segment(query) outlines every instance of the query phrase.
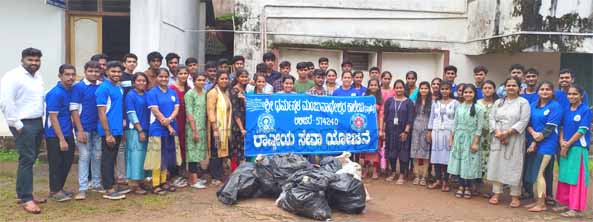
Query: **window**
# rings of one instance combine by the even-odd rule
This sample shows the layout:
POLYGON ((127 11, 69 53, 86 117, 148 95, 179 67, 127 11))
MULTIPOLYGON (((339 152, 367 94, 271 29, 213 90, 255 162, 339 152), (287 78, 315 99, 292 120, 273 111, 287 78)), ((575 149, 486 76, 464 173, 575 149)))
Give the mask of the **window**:
POLYGON ((128 13, 130 10, 130 0, 67 0, 67 4, 68 10, 74 11, 97 12, 119 12, 128 13))
POLYGON ((79 11, 98 11, 98 0, 68 0, 67 3, 68 10, 79 11))
POLYGON ((108 12, 129 12, 130 10, 130 0, 102 0, 102 3, 103 11, 108 12))
POLYGON ((345 52, 344 55, 344 61, 349 60, 351 61, 353 65, 352 70, 355 71, 359 70, 362 71, 366 72, 371 66, 375 66, 376 62, 376 53, 374 52, 345 52))

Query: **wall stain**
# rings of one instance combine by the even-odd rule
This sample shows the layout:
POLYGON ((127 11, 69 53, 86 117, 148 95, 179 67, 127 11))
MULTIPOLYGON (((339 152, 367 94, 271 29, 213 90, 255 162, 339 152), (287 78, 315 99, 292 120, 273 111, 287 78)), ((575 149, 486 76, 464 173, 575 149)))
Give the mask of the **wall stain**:
MULTIPOLYGON (((520 30, 525 31, 560 32, 564 32, 585 33, 593 31, 593 20, 592 16, 584 18, 577 13, 566 14, 560 17, 553 16, 556 11, 557 2, 553 0, 550 16, 543 17, 539 13, 542 4, 541 0, 513 0, 513 17, 522 17, 522 22, 520 26, 520 30)), ((585 37, 581 36, 542 35, 541 35, 519 35, 500 38, 496 38, 484 41, 485 45, 484 53, 516 53, 521 52, 527 49, 538 51, 549 49, 560 52, 572 52, 581 47, 585 37)))

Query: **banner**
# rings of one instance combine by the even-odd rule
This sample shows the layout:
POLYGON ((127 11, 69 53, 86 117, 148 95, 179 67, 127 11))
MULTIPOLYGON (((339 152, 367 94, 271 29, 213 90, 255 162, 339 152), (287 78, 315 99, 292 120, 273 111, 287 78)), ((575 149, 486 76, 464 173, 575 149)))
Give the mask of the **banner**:
POLYGON ((264 95, 246 94, 246 117, 245 156, 254 156, 262 154, 286 153, 290 152, 300 154, 333 154, 347 151, 355 153, 360 152, 376 152, 378 141, 377 112, 374 96, 356 97, 343 97, 313 96, 302 94, 284 94, 264 95))

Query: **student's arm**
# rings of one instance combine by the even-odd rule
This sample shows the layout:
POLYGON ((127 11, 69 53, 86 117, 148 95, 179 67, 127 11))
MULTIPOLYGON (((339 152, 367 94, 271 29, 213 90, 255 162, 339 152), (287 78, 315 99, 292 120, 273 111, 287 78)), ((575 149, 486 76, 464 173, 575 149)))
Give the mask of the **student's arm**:
POLYGON ((115 139, 112 135, 110 131, 110 128, 106 113, 107 111, 107 106, 106 108, 107 100, 108 96, 109 98, 108 92, 103 88, 99 87, 95 93, 96 97, 96 101, 98 112, 99 121, 102 129, 103 129, 105 135, 105 139, 107 144, 109 148, 113 148, 113 145, 115 145, 115 139))
MULTIPOLYGON (((135 103, 131 95, 133 94, 128 94, 126 97, 126 112, 128 119, 129 122, 133 124, 134 129, 136 130, 139 136, 139 141, 141 142, 145 142, 146 140, 146 136, 144 132, 145 129, 142 129, 141 125, 138 118, 137 114, 135 110, 135 103)), ((127 127, 126 125, 125 128, 127 127)))
POLYGON ((216 114, 217 92, 215 90, 211 90, 207 95, 207 109, 208 123, 211 128, 212 126, 212 130, 215 137, 218 137, 218 131, 216 115, 216 114))
POLYGON ((46 97, 46 104, 47 108, 46 108, 49 114, 49 118, 51 123, 51 127, 52 127, 56 136, 59 140, 60 150, 63 151, 67 151, 68 149, 68 144, 65 139, 65 138, 61 129, 61 126, 58 119, 58 115, 60 107, 61 106, 66 104, 62 104, 63 100, 62 96, 53 94, 54 93, 49 93, 46 97))
POLYGON ((79 143, 84 144, 88 143, 87 142, 86 134, 84 132, 81 122, 79 110, 80 110, 82 99, 82 93, 80 89, 75 85, 72 90, 72 96, 71 101, 69 105, 69 109, 71 113, 71 117, 74 124, 77 130, 77 134, 76 137, 79 143))
POLYGON ((186 110, 186 115, 187 119, 189 122, 190 127, 192 131, 192 138, 195 143, 199 140, 199 134, 197 131, 197 129, 194 116, 193 117, 194 109, 198 108, 193 106, 195 106, 193 99, 191 95, 191 91, 187 93, 186 93, 184 97, 185 106, 186 110))
POLYGON ((14 127, 19 135, 23 127, 23 122, 19 119, 15 100, 16 96, 16 92, 17 92, 20 86, 18 82, 12 79, 13 78, 12 73, 6 73, 0 82, 0 108, 7 122, 10 127, 14 127))
POLYGON ((484 122, 484 110, 481 105, 475 104, 475 108, 476 112, 475 114, 477 119, 477 126, 476 131, 474 134, 473 142, 472 143, 471 147, 470 147, 472 152, 477 152, 479 148, 479 144, 484 122))

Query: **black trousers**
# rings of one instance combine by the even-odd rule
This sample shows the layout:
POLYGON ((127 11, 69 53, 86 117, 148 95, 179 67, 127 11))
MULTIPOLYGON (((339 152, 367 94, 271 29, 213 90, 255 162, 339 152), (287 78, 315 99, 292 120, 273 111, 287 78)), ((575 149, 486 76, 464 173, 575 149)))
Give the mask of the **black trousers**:
POLYGON ((435 169, 436 180, 441 180, 445 182, 447 182, 449 177, 449 175, 447 171, 447 165, 443 164, 434 164, 432 165, 436 168, 435 169))
POLYGON ((46 138, 46 143, 48 155, 49 171, 49 178, 50 192, 55 193, 63 190, 68 175, 73 161, 74 156, 74 152, 76 148, 73 136, 64 138, 68 144, 68 150, 64 151, 60 151, 60 144, 58 138, 54 137, 55 138, 46 138))
POLYGON ((224 176, 223 159, 218 157, 218 145, 217 140, 213 137, 215 136, 211 135, 211 157, 209 161, 208 169, 213 179, 222 180, 224 176))
POLYGON ((17 197, 24 202, 27 202, 33 200, 33 166, 38 156, 40 146, 43 136, 43 123, 41 118, 34 119, 22 119, 23 127, 20 133, 13 127, 9 128, 15 140, 16 145, 16 149, 18 153, 18 163, 16 183, 16 189, 17 197))
POLYGON ((106 137, 102 137, 102 149, 101 170, 102 182, 103 188, 107 190, 112 189, 115 183, 115 164, 117 157, 119 147, 121 142, 122 136, 118 135, 119 136, 113 136, 115 139, 115 143, 113 146, 109 146, 106 141, 106 137))

